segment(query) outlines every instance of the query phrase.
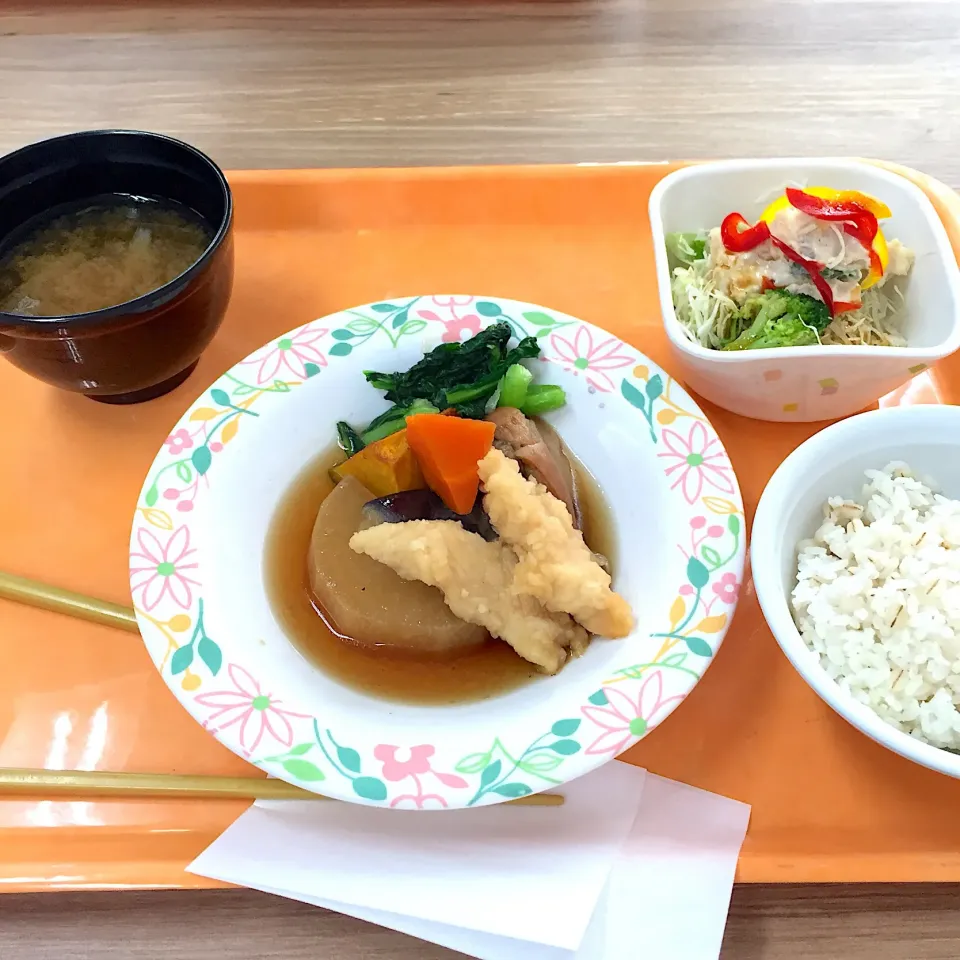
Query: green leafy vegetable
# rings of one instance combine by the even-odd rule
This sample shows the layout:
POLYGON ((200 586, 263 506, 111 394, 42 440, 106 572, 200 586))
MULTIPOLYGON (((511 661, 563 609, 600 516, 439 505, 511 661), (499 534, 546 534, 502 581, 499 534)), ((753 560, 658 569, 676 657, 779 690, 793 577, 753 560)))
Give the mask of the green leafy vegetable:
POLYGON ((338 444, 349 459, 356 453, 363 449, 365 445, 362 439, 352 427, 344 421, 339 421, 336 426, 338 437, 338 444))
POLYGON ((522 412, 528 416, 538 416, 559 408, 565 404, 565 392, 560 386, 547 384, 545 385, 532 385, 528 388, 524 404, 521 408, 522 412))
POLYGON ((685 267, 695 262, 705 258, 708 238, 706 234, 688 233, 678 233, 666 234, 665 241, 669 265, 671 270, 677 267, 685 267))
POLYGON ((498 406, 505 407, 521 408, 526 398, 528 390, 533 378, 532 373, 521 364, 514 364, 508 368, 499 385, 499 395, 498 406))
POLYGON ((407 371, 388 373, 365 371, 366 380, 376 388, 386 391, 386 398, 398 405, 408 404, 418 399, 426 400, 439 409, 468 407, 472 410, 476 401, 486 401, 493 393, 508 368, 519 361, 538 357, 541 349, 535 337, 524 338, 513 350, 507 348, 512 333, 508 324, 498 322, 463 343, 445 343, 434 349, 407 371))
POLYGON ((443 343, 428 353, 408 370, 391 373, 365 371, 366 380, 377 389, 385 391, 387 400, 399 404, 408 403, 415 399, 430 399, 437 407, 443 407, 446 393, 487 378, 494 366, 503 362, 507 354, 512 331, 507 323, 496 323, 463 343, 443 343))
POLYGON ((460 417, 468 419, 484 419, 489 412, 488 407, 490 398, 480 398, 469 401, 457 405, 453 408, 460 417))
POLYGON ((807 295, 777 289, 768 291, 748 299, 741 308, 740 317, 743 324, 749 324, 736 338, 724 345, 723 350, 737 350, 812 345, 820 342, 820 336, 832 320, 829 311, 823 302, 807 295))
POLYGON ((425 400, 417 399, 408 404, 396 404, 390 408, 371 422, 361 436, 362 444, 368 445, 403 429, 406 424, 406 417, 416 414, 440 412, 438 408, 425 400))
POLYGON ((525 359, 533 359, 540 355, 540 347, 536 338, 528 337, 521 340, 516 347, 506 352, 502 360, 492 363, 488 373, 472 383, 462 383, 440 392, 434 395, 435 400, 443 401, 437 404, 442 410, 452 406, 460 414, 462 407, 481 400, 485 401, 496 391, 503 376, 509 367, 525 359))
POLYGON ((564 404, 566 396, 560 387, 548 385, 543 387, 531 386, 533 375, 521 362, 540 356, 540 345, 535 337, 524 337, 513 349, 508 348, 512 333, 508 323, 495 323, 463 343, 444 343, 428 353, 408 370, 390 373, 364 371, 367 381, 376 388, 384 391, 392 406, 359 432, 343 421, 337 424, 338 442, 349 457, 365 446, 403 429, 408 416, 421 413, 436 413, 451 409, 461 417, 469 419, 483 419, 498 405, 518 406, 531 415, 552 410, 564 404))

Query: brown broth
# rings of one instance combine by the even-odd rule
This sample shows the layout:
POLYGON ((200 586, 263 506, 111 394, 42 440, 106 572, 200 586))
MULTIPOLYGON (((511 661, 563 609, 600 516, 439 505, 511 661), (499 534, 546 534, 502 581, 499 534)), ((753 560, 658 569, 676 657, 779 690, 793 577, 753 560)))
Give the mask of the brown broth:
POLYGON ((210 229, 194 212, 181 205, 118 195, 110 195, 55 209, 43 217, 26 225, 0 258, 0 310, 21 315, 44 317, 69 316, 119 305, 158 289, 180 275, 198 260, 211 240, 210 229))
MULTIPOLYGON (((541 675, 532 665, 517 655, 508 644, 492 638, 481 647, 453 657, 438 658, 361 645, 331 630, 312 598, 306 564, 314 524, 321 502, 334 489, 328 470, 344 458, 335 446, 313 459, 286 491, 270 523, 265 550, 265 586, 272 609, 291 642, 309 660, 329 676, 354 689, 387 700, 429 705, 441 705, 486 699, 512 690, 541 675)), ((591 549, 606 555, 612 561, 612 529, 608 510, 591 475, 580 464, 576 465, 585 538, 591 549)))

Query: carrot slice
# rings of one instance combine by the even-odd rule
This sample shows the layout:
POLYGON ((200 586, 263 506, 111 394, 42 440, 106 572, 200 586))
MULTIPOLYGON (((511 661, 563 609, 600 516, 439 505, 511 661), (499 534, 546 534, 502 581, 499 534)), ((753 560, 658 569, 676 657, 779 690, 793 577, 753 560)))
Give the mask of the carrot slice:
POLYGON ((417 414, 407 418, 407 441, 418 461, 427 484, 443 501, 448 508, 459 514, 468 514, 473 508, 479 488, 478 463, 491 448, 495 429, 493 422, 474 420, 440 414, 417 414))

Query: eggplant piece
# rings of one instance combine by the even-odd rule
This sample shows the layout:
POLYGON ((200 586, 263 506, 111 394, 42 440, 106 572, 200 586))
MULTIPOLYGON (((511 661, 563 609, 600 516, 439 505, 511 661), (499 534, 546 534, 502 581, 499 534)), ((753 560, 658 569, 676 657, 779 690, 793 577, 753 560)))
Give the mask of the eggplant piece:
POLYGON ((367 502, 363 507, 360 530, 383 523, 398 523, 415 520, 457 520, 467 531, 479 534, 483 539, 492 542, 497 540, 498 536, 478 498, 471 513, 462 515, 450 510, 436 494, 426 489, 403 491, 367 502))

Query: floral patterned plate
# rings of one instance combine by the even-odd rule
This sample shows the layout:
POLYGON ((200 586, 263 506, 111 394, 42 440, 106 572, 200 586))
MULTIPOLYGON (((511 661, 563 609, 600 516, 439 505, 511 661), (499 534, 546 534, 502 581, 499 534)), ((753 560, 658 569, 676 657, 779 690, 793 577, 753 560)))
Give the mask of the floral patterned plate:
POLYGON ((721 643, 737 599, 746 552, 742 500, 727 454, 708 420, 684 390, 649 359, 605 331, 547 308, 498 298, 425 295, 371 304, 311 322, 266 345, 219 378, 184 414, 153 463, 139 497, 131 539, 131 587, 145 644, 164 679, 189 712, 231 750, 273 775, 341 800, 391 807, 458 808, 496 803, 554 787, 610 760, 660 724, 697 683, 721 643), (331 443, 336 419, 364 423, 385 407, 381 396, 363 382, 362 369, 405 369, 440 340, 456 342, 497 321, 507 321, 519 336, 535 334, 542 343, 543 378, 564 385, 570 402, 550 419, 574 452, 596 477, 615 517, 618 561, 614 586, 629 599, 639 623, 630 637, 620 641, 595 640, 586 654, 559 673, 490 700, 447 707, 408 706, 381 701, 340 685, 303 659, 278 627, 265 596, 261 564, 268 525, 287 485, 316 453, 331 443))

